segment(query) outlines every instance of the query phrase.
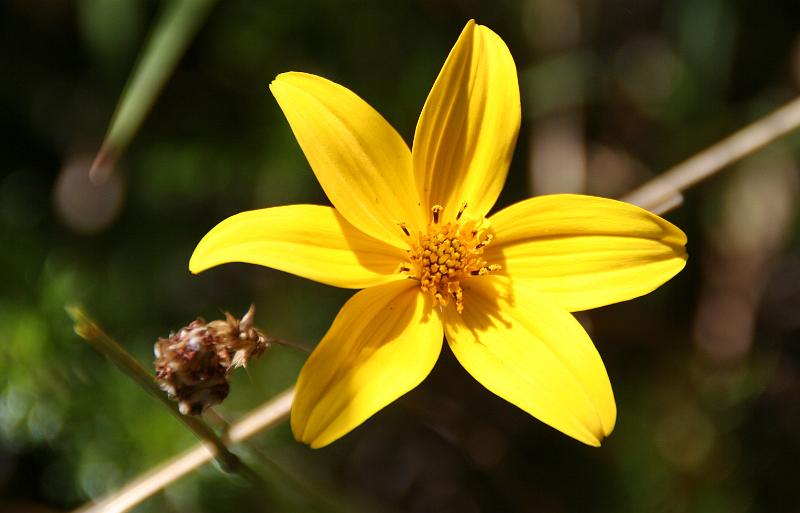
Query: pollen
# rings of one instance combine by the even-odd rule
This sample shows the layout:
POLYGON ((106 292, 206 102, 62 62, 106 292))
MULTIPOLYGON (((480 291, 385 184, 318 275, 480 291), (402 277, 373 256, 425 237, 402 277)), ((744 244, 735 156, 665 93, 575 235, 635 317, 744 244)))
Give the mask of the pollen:
POLYGON ((425 233, 410 234, 404 224, 399 224, 410 240, 409 263, 401 265, 400 271, 419 281, 421 291, 432 294, 436 304, 446 306, 453 300, 458 313, 463 312, 463 297, 462 280, 500 270, 500 265, 488 264, 482 257, 484 249, 492 240, 492 234, 487 232, 485 219, 461 219, 467 206, 465 202, 455 217, 455 222, 440 223, 443 206, 436 205, 432 208, 431 221, 425 233))

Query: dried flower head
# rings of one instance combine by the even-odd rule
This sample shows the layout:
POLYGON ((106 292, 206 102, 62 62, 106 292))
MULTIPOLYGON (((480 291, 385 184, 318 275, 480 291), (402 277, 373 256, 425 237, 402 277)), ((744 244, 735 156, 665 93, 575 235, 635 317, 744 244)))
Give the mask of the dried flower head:
POLYGON ((178 402, 182 414, 200 414, 207 407, 222 402, 229 393, 228 375, 234 368, 245 367, 250 360, 261 355, 269 344, 266 336, 253 326, 255 308, 253 304, 241 320, 225 311, 225 319, 207 322, 200 317, 178 331, 170 334, 169 338, 161 338, 154 344, 156 379, 160 386, 170 397, 178 402))

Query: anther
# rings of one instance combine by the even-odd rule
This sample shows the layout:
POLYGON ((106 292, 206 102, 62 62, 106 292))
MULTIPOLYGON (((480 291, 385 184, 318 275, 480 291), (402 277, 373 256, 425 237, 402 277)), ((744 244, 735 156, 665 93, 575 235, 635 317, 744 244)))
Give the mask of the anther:
MULTIPOLYGON (((431 207, 431 220, 427 231, 411 234, 411 249, 409 250, 410 264, 405 264, 399 269, 419 281, 420 290, 431 294, 435 303, 444 308, 453 301, 457 312, 461 313, 464 307, 463 300, 464 293, 460 283, 466 278, 481 276, 501 268, 497 265, 490 265, 482 258, 483 248, 492 241, 492 235, 486 233, 483 223, 478 220, 469 220, 462 224, 468 204, 463 201, 454 218, 448 220, 440 216, 445 208, 438 204, 431 207)), ((401 223, 397 223, 408 237, 407 227, 401 223)))
POLYGON ((465 201, 461 206, 455 218, 457 222, 461 218, 464 212, 468 205, 467 201, 466 203, 465 201))
POLYGON ((410 237, 410 233, 405 223, 403 222, 399 222, 401 223, 397 223, 398 225, 407 237, 410 237))
POLYGON ((485 247, 486 245, 490 243, 494 236, 493 234, 487 234, 485 239, 476 245, 476 249, 479 249, 485 247))
POLYGON ((434 205, 432 208, 432 216, 433 222, 434 224, 438 224, 439 220, 439 215, 443 208, 441 205, 434 205))

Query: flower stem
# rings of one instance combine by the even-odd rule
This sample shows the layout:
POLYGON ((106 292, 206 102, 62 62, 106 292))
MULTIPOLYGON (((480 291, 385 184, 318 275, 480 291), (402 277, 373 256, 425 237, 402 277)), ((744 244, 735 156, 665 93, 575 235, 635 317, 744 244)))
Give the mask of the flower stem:
POLYGON ((312 351, 306 347, 294 342, 289 341, 276 337, 268 335, 267 338, 267 344, 273 344, 278 345, 289 348, 308 354, 312 351))
MULTIPOLYGON (((211 460, 213 455, 209 446, 202 444, 198 444, 141 475, 118 490, 94 503, 87 504, 74 513, 121 513, 139 504, 149 497, 211 460)), ((231 424, 224 438, 228 443, 240 443, 260 432, 279 424, 288 418, 294 395, 294 388, 290 388, 255 409, 237 421, 231 424)))
POLYGON ((227 472, 238 473, 252 482, 262 482, 255 472, 240 461, 236 455, 229 451, 223 440, 201 419, 194 416, 181 414, 174 402, 170 401, 155 382, 152 375, 129 353, 117 342, 105 332, 77 306, 71 305, 65 308, 75 324, 75 332, 96 350, 104 355, 146 392, 154 397, 192 432, 205 443, 222 468, 227 472))
POLYGON ((763 147, 800 126, 800 98, 796 98, 781 107, 663 173, 622 197, 623 201, 635 204, 661 215, 681 204, 681 191, 705 179, 734 162, 763 147))

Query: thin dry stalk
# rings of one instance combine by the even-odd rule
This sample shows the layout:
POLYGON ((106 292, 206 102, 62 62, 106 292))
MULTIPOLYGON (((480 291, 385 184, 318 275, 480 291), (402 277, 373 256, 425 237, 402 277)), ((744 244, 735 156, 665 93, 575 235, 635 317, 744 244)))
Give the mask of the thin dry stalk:
POLYGON ((157 400, 185 426, 210 447, 223 469, 227 471, 241 473, 250 480, 256 476, 250 469, 246 468, 236 455, 230 452, 222 439, 199 417, 180 414, 174 402, 170 401, 155 382, 151 374, 129 353, 115 340, 103 330, 77 306, 68 306, 66 310, 75 323, 75 332, 99 352, 106 357, 142 389, 157 400))
MULTIPOLYGON (((205 444, 197 444, 186 451, 143 474, 106 497, 76 510, 75 513, 122 513, 137 505, 146 499, 214 458, 214 449, 205 444)), ((232 424, 223 440, 227 443, 234 444, 242 442, 262 431, 272 427, 288 418, 295 390, 291 388, 281 393, 232 424)))
POLYGON ((624 196, 622 200, 662 214, 680 205, 682 201, 680 192, 710 176, 734 162, 752 153, 800 126, 800 98, 796 98, 764 117, 756 121, 665 172, 624 196))

